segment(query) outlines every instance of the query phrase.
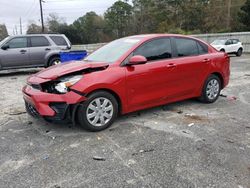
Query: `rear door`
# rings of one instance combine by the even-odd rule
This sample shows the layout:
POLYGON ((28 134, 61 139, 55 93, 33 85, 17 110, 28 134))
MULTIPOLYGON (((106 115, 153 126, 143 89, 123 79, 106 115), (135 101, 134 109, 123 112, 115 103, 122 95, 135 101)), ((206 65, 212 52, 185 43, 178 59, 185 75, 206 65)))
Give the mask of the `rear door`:
POLYGON ((131 55, 141 55, 147 58, 148 62, 146 64, 130 66, 126 66, 126 77, 127 89, 128 103, 130 110, 134 110, 139 109, 146 107, 155 105, 165 100, 169 87, 168 87, 170 83, 169 80, 172 79, 168 76, 174 67, 167 67, 172 64, 172 53, 171 42, 170 38, 158 38, 145 43, 136 49, 131 55))
POLYGON ((46 54, 50 52, 52 49, 51 50, 51 45, 48 40, 45 36, 32 36, 30 37, 29 37, 30 55, 30 65, 33 66, 44 66, 45 64, 45 60, 46 54))
POLYGON ((171 89, 168 93, 169 100, 176 99, 180 99, 192 96, 195 92, 199 88, 201 84, 203 84, 204 77, 209 70, 209 65, 211 61, 208 57, 208 49, 207 45, 193 39, 182 37, 174 37, 175 55, 174 63, 176 67, 167 75, 172 79, 169 79, 171 85, 171 89))
POLYGON ((28 66, 29 64, 29 53, 28 42, 27 37, 17 37, 10 39, 6 44, 10 45, 9 46, 9 48, 5 50, 3 50, 1 59, 3 68, 13 68, 17 67, 28 66))

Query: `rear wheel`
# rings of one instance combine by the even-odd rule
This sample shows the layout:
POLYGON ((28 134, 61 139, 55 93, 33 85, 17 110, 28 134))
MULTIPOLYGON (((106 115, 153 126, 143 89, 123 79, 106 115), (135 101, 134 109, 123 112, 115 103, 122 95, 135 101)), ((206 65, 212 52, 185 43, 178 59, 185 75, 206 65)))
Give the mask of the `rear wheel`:
POLYGON ((55 57, 51 58, 48 65, 51 66, 56 65, 61 63, 61 61, 59 57, 55 57))
POLYGON ((118 112, 118 104, 114 96, 111 94, 107 92, 103 91, 99 91, 92 94, 88 97, 88 100, 83 103, 80 107, 78 111, 78 120, 81 126, 86 129, 92 131, 100 131, 105 129, 112 125, 112 124, 117 116, 118 112))
POLYGON ((213 74, 209 76, 205 82, 205 84, 204 84, 201 97, 198 99, 202 102, 207 103, 214 103, 218 98, 220 94, 221 88, 221 81, 219 77, 213 74))
POLYGON ((240 49, 238 49, 237 53, 236 51, 236 56, 240 57, 241 56, 243 51, 241 47, 240 49))

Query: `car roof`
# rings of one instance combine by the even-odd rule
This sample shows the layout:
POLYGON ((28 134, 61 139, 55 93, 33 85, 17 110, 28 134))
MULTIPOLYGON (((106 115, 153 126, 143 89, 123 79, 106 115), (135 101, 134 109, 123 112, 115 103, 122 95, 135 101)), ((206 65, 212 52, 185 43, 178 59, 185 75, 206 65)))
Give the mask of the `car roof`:
POLYGON ((64 36, 64 34, 27 34, 25 35, 12 35, 9 37, 21 37, 34 36, 64 36))
POLYGON ((204 43, 205 42, 201 40, 201 39, 193 37, 189 35, 173 34, 143 34, 139 35, 135 35, 126 37, 124 38, 133 39, 141 39, 142 41, 146 41, 151 39, 163 37, 182 37, 196 40, 200 41, 204 43))

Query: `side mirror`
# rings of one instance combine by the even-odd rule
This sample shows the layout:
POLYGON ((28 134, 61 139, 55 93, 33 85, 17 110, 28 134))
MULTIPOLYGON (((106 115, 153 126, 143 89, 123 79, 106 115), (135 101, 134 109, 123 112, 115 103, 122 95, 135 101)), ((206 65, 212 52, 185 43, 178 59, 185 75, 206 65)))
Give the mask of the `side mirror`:
POLYGON ((138 55, 131 57, 128 64, 126 65, 132 65, 143 64, 147 63, 147 60, 144 56, 138 55))
POLYGON ((1 48, 1 49, 6 50, 10 47, 9 46, 8 44, 4 44, 1 48))
POLYGON ((226 41, 225 45, 230 45, 231 43, 232 42, 226 41))

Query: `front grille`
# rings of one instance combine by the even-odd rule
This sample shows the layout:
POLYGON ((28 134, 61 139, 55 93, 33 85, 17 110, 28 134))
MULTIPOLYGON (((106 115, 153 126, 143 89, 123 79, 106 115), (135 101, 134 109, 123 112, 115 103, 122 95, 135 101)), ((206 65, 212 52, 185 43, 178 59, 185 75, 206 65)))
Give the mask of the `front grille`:
POLYGON ((26 101, 25 103, 26 110, 31 116, 35 117, 39 117, 40 116, 38 112, 35 108, 36 107, 34 107, 28 103, 26 101))
POLYGON ((65 119, 65 117, 68 111, 69 107, 69 105, 65 103, 61 102, 63 103, 58 102, 58 103, 53 102, 55 103, 50 103, 50 105, 49 105, 56 113, 56 114, 53 118, 56 120, 61 120, 65 119))

